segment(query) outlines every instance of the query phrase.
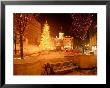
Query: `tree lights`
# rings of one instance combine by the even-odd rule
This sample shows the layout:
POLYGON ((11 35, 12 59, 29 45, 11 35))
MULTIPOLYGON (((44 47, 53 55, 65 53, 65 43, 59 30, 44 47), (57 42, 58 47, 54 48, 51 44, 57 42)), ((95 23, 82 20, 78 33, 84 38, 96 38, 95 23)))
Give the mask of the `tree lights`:
POLYGON ((93 14, 83 14, 75 13, 77 14, 72 14, 73 23, 72 24, 72 29, 71 30, 74 36, 74 37, 81 38, 79 39, 83 40, 87 37, 87 33, 89 29, 90 25, 91 26, 93 19, 93 14))
POLYGON ((16 53, 16 39, 17 41, 16 36, 19 36, 18 41, 19 39, 20 47, 20 55, 22 60, 23 58, 23 42, 24 32, 26 27, 28 23, 31 19, 32 14, 24 13, 14 13, 13 18, 14 16, 14 36, 15 50, 15 55, 16 53))
POLYGON ((49 28, 49 24, 48 26, 47 20, 45 24, 44 23, 43 31, 41 37, 41 41, 39 46, 41 50, 53 50, 53 46, 51 38, 49 28))

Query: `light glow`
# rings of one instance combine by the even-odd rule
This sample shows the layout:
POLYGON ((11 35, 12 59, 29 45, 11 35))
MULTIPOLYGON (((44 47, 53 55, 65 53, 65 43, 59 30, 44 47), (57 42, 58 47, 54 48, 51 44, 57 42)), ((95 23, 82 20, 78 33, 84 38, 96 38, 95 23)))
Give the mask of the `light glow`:
POLYGON ((49 26, 47 22, 47 20, 45 24, 44 23, 43 31, 41 37, 41 41, 39 46, 40 50, 53 50, 54 49, 53 46, 52 41, 49 30, 49 26))

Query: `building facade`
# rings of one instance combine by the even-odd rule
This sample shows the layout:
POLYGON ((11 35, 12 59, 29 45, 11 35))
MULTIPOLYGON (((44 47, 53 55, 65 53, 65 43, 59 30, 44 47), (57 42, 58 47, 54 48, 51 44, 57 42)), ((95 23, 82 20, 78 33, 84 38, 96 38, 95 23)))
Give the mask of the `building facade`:
POLYGON ((26 44, 37 45, 39 45, 41 38, 41 25, 32 15, 32 20, 30 21, 26 27, 24 35, 25 41, 26 44))
POLYGON ((70 50, 73 49, 74 40, 73 42, 73 40, 74 38, 70 36, 64 36, 64 33, 59 33, 59 37, 55 36, 57 37, 52 39, 54 44, 55 49, 60 50, 66 50, 64 49, 68 50, 66 49, 70 50))
POLYGON ((65 36, 63 40, 63 43, 64 49, 73 49, 73 37, 69 36, 65 36))

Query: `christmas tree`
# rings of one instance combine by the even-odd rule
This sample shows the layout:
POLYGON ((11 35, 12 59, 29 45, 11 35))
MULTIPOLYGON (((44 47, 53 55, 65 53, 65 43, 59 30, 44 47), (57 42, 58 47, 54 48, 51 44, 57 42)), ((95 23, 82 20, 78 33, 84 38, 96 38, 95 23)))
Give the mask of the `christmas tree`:
POLYGON ((47 22, 47 20, 45 24, 44 23, 43 31, 41 37, 41 41, 39 46, 41 50, 53 50, 53 46, 50 34, 49 30, 49 26, 47 22))

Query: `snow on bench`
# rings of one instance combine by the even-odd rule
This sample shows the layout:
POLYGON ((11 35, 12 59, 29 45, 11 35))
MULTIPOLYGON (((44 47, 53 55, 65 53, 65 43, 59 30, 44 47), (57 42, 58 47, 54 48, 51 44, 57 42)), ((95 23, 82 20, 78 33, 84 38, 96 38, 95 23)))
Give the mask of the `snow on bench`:
POLYGON ((66 61, 54 63, 48 63, 43 65, 43 70, 42 75, 62 75, 67 73, 72 72, 79 67, 75 65, 72 60, 70 61, 66 61))

